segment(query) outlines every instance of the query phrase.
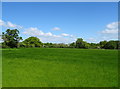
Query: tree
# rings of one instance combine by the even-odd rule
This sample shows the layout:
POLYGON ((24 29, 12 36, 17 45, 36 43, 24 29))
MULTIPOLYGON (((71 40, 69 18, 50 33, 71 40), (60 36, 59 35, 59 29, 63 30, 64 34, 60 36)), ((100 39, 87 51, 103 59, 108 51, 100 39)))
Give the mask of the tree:
POLYGON ((6 47, 14 48, 15 46, 17 49, 19 41, 22 40, 22 37, 19 37, 19 31, 16 29, 12 29, 14 30, 7 29, 6 32, 2 32, 2 38, 4 42, 3 41, 4 47, 6 44, 6 47))
POLYGON ((71 48, 75 48, 76 46, 75 42, 72 43, 68 46, 71 48))
POLYGON ((76 42, 76 48, 85 48, 85 44, 82 38, 78 38, 76 42))
POLYGON ((23 42, 19 42, 18 47, 22 47, 25 48, 26 46, 27 45, 23 42))
POLYGON ((58 43, 60 44, 57 44, 59 48, 68 48, 68 45, 63 43, 58 43))
POLYGON ((120 41, 115 41, 117 45, 116 49, 120 49, 120 41))
POLYGON ((104 48, 107 42, 108 41, 100 41, 100 43, 99 43, 101 48, 104 48))
POLYGON ((42 43, 39 38, 35 37, 30 37, 26 39, 25 39, 22 44, 23 45, 25 45, 27 47, 42 47, 43 44, 42 43))
POLYGON ((118 44, 116 41, 110 41, 106 43, 104 47, 106 49, 117 49, 118 47, 117 48, 118 44))
POLYGON ((84 48, 88 49, 89 47, 90 49, 90 44, 84 41, 83 44, 84 42, 84 48))

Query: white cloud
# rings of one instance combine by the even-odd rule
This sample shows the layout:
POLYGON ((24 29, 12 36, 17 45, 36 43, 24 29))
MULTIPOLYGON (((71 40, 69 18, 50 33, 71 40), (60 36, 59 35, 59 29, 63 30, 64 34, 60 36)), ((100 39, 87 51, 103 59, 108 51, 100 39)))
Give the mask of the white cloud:
MULTIPOLYGON (((0 20, 0 26, 6 27, 9 28, 22 28, 25 30, 21 33, 26 35, 29 36, 38 36, 36 37, 41 38, 39 39, 43 42, 47 42, 62 43, 70 43, 74 41, 75 41, 76 38, 72 35, 65 33, 64 33, 57 35, 50 33, 52 32, 46 32, 48 33, 41 31, 43 30, 39 30, 39 29, 35 27, 31 27, 27 29, 24 28, 19 25, 13 24, 12 22, 8 21, 6 22, 2 20, 0 20)), ((61 30, 59 27, 54 27, 52 30, 58 31, 61 30)), ((1 38, 0 40, 1 42, 1 38)))
POLYGON ((49 32, 46 33, 41 30, 40 30, 37 28, 32 27, 27 29, 22 33, 30 36, 38 36, 36 37, 41 38, 39 39, 43 42, 48 42, 61 43, 68 43, 73 42, 75 38, 71 36, 74 36, 72 35, 66 34, 66 33, 59 35, 51 34, 53 33, 49 32), (69 36, 67 38, 64 36, 69 36))
POLYGON ((118 31, 119 33, 118 28, 118 24, 120 24, 120 22, 113 22, 111 23, 107 25, 106 24, 106 29, 101 31, 100 34, 100 35, 99 39, 102 40, 118 40, 118 31))
POLYGON ((118 28, 118 22, 113 22, 109 24, 105 27, 112 29, 114 29, 118 28))
POLYGON ((58 27, 55 27, 51 30, 57 31, 62 30, 58 27))
POLYGON ((60 35, 65 36, 71 36, 69 34, 63 33, 60 35))
POLYGON ((9 28, 22 28, 22 26, 14 24, 9 21, 6 22, 0 19, 0 26, 6 27, 9 28))
POLYGON ((89 42, 96 42, 96 39, 91 37, 92 38, 85 39, 89 42))
POLYGON ((58 37, 64 37, 67 36, 72 37, 74 36, 69 34, 63 33, 60 35, 55 35, 50 32, 46 33, 45 33, 41 30, 37 29, 39 28, 33 27, 31 27, 27 29, 22 33, 24 34, 32 36, 44 36, 49 37, 47 36, 58 37))
POLYGON ((12 23, 8 21, 6 24, 7 28, 8 27, 14 28, 18 26, 14 24, 12 24, 12 23))
POLYGON ((24 34, 32 36, 40 36, 44 35, 44 32, 43 32, 37 28, 34 28, 32 27, 27 29, 22 33, 24 34))
POLYGON ((113 34, 118 33, 118 30, 114 29, 106 29, 102 31, 102 33, 107 34, 113 34))
POLYGON ((72 38, 59 37, 55 37, 51 36, 52 37, 39 37, 40 40, 44 43, 48 42, 57 43, 71 43, 76 41, 76 39, 72 38))
POLYGON ((4 26, 5 25, 4 20, 3 22, 0 18, 0 26, 4 26))
POLYGON ((53 35, 53 37, 62 37, 59 35, 53 35))
POLYGON ((106 34, 114 34, 118 33, 118 22, 113 22, 107 25, 105 30, 101 31, 101 33, 106 34))
POLYGON ((35 27, 36 28, 32 27, 27 29, 22 33, 24 34, 32 36, 41 36, 50 37, 48 36, 57 37, 61 37, 57 35, 53 35, 51 32, 45 33, 41 30, 39 30, 39 29, 35 27))
POLYGON ((46 33, 44 33, 46 37, 47 36, 52 36, 54 35, 50 32, 46 33))

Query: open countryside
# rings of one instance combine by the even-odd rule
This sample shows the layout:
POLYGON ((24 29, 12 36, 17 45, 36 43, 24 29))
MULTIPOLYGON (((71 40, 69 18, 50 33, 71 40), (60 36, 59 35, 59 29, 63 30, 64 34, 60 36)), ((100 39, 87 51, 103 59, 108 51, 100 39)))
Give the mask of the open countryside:
POLYGON ((84 49, 56 48, 22 48, 18 49, 3 49, 3 86, 6 87, 23 87, 21 86, 28 87, 77 87, 117 87, 118 85, 117 81, 118 76, 117 74, 118 72, 117 67, 118 59, 117 54, 118 56, 118 51, 116 50, 109 50, 89 49, 84 49))
POLYGON ((12 87, 10 88, 17 87, 94 87, 118 87, 118 54, 120 46, 120 42, 118 39, 118 23, 119 25, 118 18, 118 2, 9 2, 3 2, 2 5, 3 14, 2 12, 3 19, 0 19, 0 27, 2 27, 2 31, 0 31, 0 48, 1 46, 0 52, 2 56, 2 71, 2 80, 0 76, 0 86, 2 82, 2 87, 12 87))

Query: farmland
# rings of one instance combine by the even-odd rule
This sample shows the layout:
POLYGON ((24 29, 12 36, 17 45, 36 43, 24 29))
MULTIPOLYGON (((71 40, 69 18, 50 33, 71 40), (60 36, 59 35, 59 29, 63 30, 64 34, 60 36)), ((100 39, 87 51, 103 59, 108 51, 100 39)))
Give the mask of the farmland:
POLYGON ((3 82, 3 87, 117 87, 117 83, 118 75, 117 77, 118 57, 118 51, 116 50, 111 50, 91 49, 79 49, 61 48, 20 48, 16 49, 3 49, 2 52, 3 78, 2 76, 3 82))

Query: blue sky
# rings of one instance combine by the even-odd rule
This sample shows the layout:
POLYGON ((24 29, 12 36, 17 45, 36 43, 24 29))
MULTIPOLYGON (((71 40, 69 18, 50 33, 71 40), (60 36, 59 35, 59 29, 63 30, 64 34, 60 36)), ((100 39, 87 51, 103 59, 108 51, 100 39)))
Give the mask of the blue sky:
POLYGON ((116 40, 117 38, 117 30, 118 12, 118 3, 116 2, 3 2, 2 5, 2 17, 1 24, 0 24, 3 28, 2 31, 4 31, 8 28, 12 29, 16 28, 20 30, 20 34, 23 38, 24 39, 28 38, 30 36, 35 36, 39 38, 43 42, 65 43, 70 43, 74 41, 78 38, 82 38, 86 41, 91 42, 98 42, 101 40, 116 40))

